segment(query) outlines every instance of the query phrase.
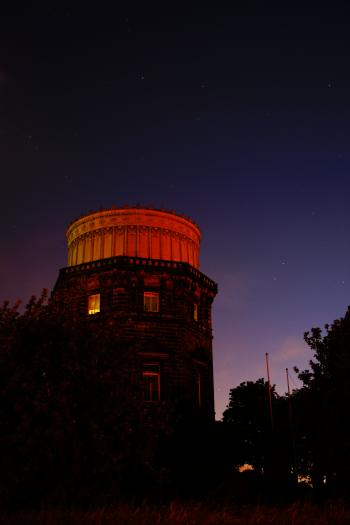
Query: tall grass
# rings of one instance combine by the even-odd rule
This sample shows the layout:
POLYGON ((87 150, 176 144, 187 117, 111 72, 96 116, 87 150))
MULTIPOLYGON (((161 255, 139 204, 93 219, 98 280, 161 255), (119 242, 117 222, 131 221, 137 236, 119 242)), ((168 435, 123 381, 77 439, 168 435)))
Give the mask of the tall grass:
POLYGON ((214 508, 205 504, 190 504, 174 503, 161 507, 120 505, 115 508, 104 508, 89 512, 57 510, 47 510, 34 513, 22 513, 0 516, 0 522, 4 525, 74 525, 78 524, 89 525, 240 525, 341 525, 350 523, 350 505, 342 502, 335 502, 319 505, 308 503, 295 503, 289 506, 250 506, 226 508, 214 508))

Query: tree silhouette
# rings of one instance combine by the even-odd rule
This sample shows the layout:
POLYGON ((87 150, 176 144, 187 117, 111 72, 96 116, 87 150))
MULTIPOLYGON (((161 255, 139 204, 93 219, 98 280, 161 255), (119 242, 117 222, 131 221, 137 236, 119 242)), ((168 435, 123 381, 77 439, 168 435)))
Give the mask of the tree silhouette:
POLYGON ((350 309, 348 309, 344 317, 334 321, 331 326, 325 325, 324 333, 320 328, 314 328, 303 336, 315 355, 310 362, 310 369, 299 372, 299 378, 303 381, 304 387, 298 394, 299 404, 303 404, 303 409, 299 411, 299 420, 302 420, 303 433, 298 432, 308 444, 310 472, 315 486, 321 486, 325 483, 338 492, 348 489, 350 485, 349 475, 350 461, 350 421, 348 415, 350 399, 350 383, 349 379, 350 367, 350 309))
MULTIPOLYGON (((239 386, 230 390, 229 399, 229 403, 223 414, 223 422, 232 427, 232 446, 235 464, 251 464, 257 471, 262 472, 265 462, 267 441, 271 431, 269 414, 268 395, 268 385, 263 379, 259 379, 255 382, 250 381, 241 383, 239 386)), ((273 396, 275 399, 276 395, 273 389, 273 396)))
POLYGON ((19 304, 12 307, 6 302, 0 309, 0 382, 1 386, 0 407, 0 436, 1 456, 0 475, 2 488, 1 501, 17 505, 56 500, 67 503, 89 493, 107 495, 125 484, 135 464, 139 467, 147 462, 142 414, 140 407, 141 391, 130 376, 137 347, 118 338, 112 325, 66 313, 52 304, 46 304, 46 292, 39 299, 31 298, 23 313, 19 314, 19 304))
POLYGON ((48 300, 45 291, 39 299, 32 297, 21 313, 17 302, 12 308, 7 301, 0 308, 0 487, 0 504, 20 507, 56 503, 67 505, 85 502, 110 502, 119 497, 136 498, 161 497, 183 488, 190 494, 210 486, 210 432, 200 419, 196 420, 190 407, 179 407, 177 401, 167 402, 165 411, 162 405, 144 406, 142 394, 142 363, 139 356, 139 340, 122 338, 112 317, 84 316, 48 300))
POLYGON ((270 414, 268 382, 261 378, 254 382, 250 381, 241 383, 238 387, 231 389, 228 406, 223 415, 223 424, 226 428, 226 443, 230 461, 237 465, 247 464, 252 466, 256 476, 260 477, 261 485, 266 492, 272 492, 276 495, 290 487, 292 480, 293 453, 289 436, 288 407, 286 398, 278 395, 275 390, 275 386, 271 387, 272 409, 273 419, 270 414))

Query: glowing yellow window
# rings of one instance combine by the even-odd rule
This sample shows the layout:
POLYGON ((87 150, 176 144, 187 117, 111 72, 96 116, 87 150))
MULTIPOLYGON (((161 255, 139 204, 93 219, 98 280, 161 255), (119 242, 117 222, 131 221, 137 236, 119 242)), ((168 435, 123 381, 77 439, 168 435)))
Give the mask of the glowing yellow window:
POLYGON ((93 294, 95 295, 90 295, 88 298, 88 313, 89 315, 93 315, 99 313, 100 311, 100 294, 93 294))
POLYGON ((195 321, 198 321, 198 305, 199 304, 195 303, 193 305, 193 317, 195 321))
POLYGON ((148 312, 159 312, 159 294, 155 292, 144 292, 144 310, 148 312))

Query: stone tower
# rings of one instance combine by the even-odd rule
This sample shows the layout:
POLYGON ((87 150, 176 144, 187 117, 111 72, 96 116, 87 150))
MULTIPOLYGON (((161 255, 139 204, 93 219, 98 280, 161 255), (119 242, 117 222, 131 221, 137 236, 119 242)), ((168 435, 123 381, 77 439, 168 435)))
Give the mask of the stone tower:
POLYGON ((133 364, 132 375, 141 387, 140 405, 145 410, 159 412, 174 404, 194 410, 208 421, 214 420, 211 306, 217 291, 217 285, 199 270, 199 259, 200 231, 197 225, 190 219, 172 212, 147 208, 126 207, 104 210, 87 214, 72 222, 66 232, 68 247, 68 266, 61 269, 52 296, 68 308, 72 308, 93 321, 113 323, 120 338, 136 346, 137 364, 133 364))

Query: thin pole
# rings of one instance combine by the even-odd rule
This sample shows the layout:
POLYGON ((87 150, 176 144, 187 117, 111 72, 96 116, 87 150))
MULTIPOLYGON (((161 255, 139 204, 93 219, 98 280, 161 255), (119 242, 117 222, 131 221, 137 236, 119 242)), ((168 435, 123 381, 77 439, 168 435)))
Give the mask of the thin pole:
POLYGON ((292 409, 290 393, 289 373, 288 368, 286 368, 286 369, 286 375, 287 383, 287 387, 289 406, 289 412, 290 424, 292 421, 292 409))
POLYGON ((286 370, 287 388, 288 396, 289 418, 290 431, 292 447, 293 459, 293 475, 295 483, 297 480, 297 472, 296 463, 297 465, 296 456, 296 448, 295 441, 294 428, 293 421, 292 402, 290 393, 289 372, 287 367, 286 370))
POLYGON ((269 407, 271 426, 272 431, 273 429, 273 418, 272 401, 272 397, 271 386, 270 375, 269 366, 268 355, 267 351, 265 355, 266 357, 266 365, 267 371, 268 387, 269 403, 269 407))

